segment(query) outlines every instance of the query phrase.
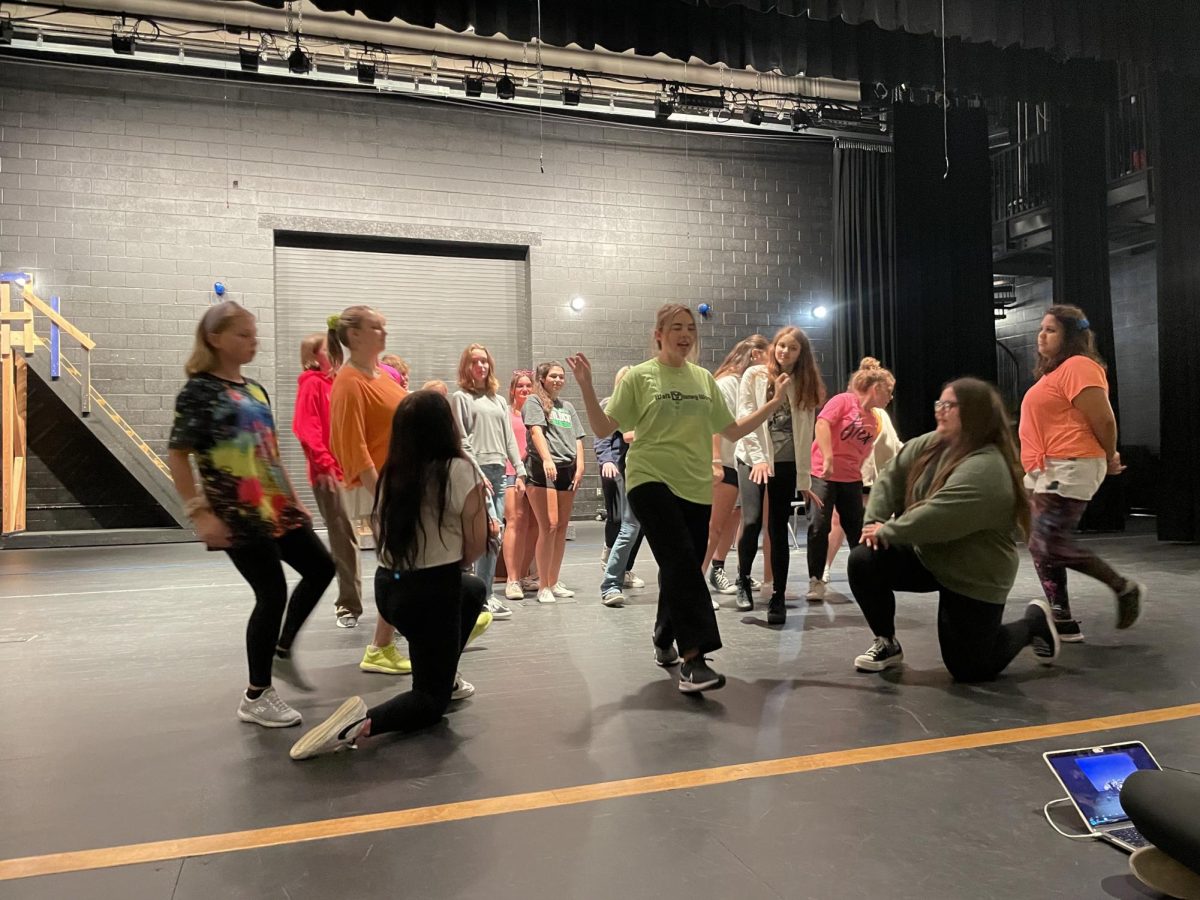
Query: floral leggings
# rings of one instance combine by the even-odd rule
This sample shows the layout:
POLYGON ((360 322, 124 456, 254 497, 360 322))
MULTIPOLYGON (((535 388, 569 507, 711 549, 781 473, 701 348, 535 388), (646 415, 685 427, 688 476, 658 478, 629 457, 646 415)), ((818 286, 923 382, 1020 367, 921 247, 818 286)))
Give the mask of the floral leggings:
POLYGON ((1091 551, 1080 546, 1073 538, 1073 532, 1087 507, 1087 501, 1069 498, 1051 493, 1034 493, 1031 498, 1032 508, 1032 531, 1028 544, 1043 591, 1053 609, 1056 620, 1068 620, 1072 619, 1067 590, 1067 569, 1072 569, 1102 582, 1118 594, 1128 586, 1127 580, 1091 551))

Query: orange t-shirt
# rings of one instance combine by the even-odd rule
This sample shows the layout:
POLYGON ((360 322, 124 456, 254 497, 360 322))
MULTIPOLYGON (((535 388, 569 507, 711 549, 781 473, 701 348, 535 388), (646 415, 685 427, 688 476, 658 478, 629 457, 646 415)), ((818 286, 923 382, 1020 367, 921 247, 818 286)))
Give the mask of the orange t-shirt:
POLYGON ((361 485, 360 473, 373 466, 378 473, 386 462, 395 410, 409 392, 381 371, 373 380, 351 365, 343 365, 335 376, 330 399, 330 449, 342 470, 347 488, 361 485))
POLYGON ((1053 371, 1041 377, 1026 394, 1022 402, 1019 433, 1023 469, 1027 472, 1044 470, 1046 458, 1066 459, 1105 458, 1106 454, 1083 414, 1072 403, 1084 389, 1098 387, 1108 394, 1108 384, 1104 368, 1089 357, 1077 355, 1068 358, 1053 371))

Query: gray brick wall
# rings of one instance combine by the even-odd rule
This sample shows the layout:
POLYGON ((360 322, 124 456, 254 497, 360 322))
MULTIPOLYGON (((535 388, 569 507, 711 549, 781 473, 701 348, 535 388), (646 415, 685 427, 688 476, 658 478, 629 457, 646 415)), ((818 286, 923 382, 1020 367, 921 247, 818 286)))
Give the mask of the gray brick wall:
MULTIPOLYGON (((704 364, 713 365, 739 336, 792 323, 808 329, 818 350, 831 365, 829 325, 800 315, 801 307, 829 299, 831 274, 831 148, 823 145, 664 133, 545 118, 541 140, 537 118, 400 100, 102 72, 63 71, 0 63, 0 267, 34 269, 42 292, 62 295, 66 314, 95 337, 94 382, 156 450, 163 450, 191 333, 217 279, 229 285, 230 295, 259 313, 262 348, 253 375, 274 388, 272 233, 258 224, 260 215, 323 216, 431 226, 461 225, 539 233, 543 242, 531 252, 532 348, 536 360, 582 349, 596 358, 599 382, 609 381, 618 366, 644 358, 652 312, 663 301, 709 302, 716 311, 704 329, 704 364), (571 316, 564 305, 577 292, 589 300, 583 316, 571 316)), ((462 331, 463 342, 487 337, 486 327, 446 323, 462 331)))

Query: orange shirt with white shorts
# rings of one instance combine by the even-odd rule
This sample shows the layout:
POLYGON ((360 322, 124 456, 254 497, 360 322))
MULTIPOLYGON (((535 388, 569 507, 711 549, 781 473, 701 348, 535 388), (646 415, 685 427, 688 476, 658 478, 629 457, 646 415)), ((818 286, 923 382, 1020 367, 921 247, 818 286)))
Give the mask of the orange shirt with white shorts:
POLYGON ((1076 355, 1067 359, 1053 371, 1041 377, 1026 394, 1022 402, 1019 432, 1022 465, 1027 474, 1026 485, 1037 492, 1052 492, 1087 500, 1098 487, 1106 469, 1106 454, 1083 413, 1073 403, 1085 389, 1096 387, 1108 393, 1107 378, 1103 366, 1086 356, 1076 355), (1054 483, 1053 488, 1042 485, 1048 479, 1054 483))
POLYGON ((380 473, 387 458, 395 410, 409 392, 382 372, 372 379, 351 365, 343 365, 334 379, 330 400, 330 449, 343 471, 346 487, 351 488, 361 484, 360 473, 372 467, 380 473))

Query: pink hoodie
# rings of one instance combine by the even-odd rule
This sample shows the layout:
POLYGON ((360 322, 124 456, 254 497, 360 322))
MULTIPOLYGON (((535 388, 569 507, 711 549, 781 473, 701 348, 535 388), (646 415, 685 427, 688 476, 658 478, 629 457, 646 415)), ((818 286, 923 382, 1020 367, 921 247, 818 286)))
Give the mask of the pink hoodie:
POLYGON ((316 370, 305 370, 299 376, 292 430, 302 447, 308 462, 308 476, 310 484, 314 484, 318 475, 331 474, 340 483, 342 479, 341 469, 329 449, 330 429, 330 397, 332 389, 332 373, 326 373, 316 370))

